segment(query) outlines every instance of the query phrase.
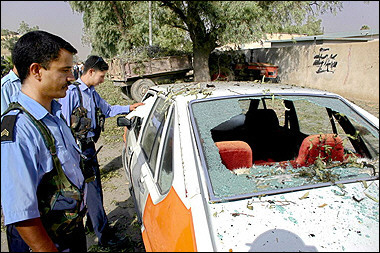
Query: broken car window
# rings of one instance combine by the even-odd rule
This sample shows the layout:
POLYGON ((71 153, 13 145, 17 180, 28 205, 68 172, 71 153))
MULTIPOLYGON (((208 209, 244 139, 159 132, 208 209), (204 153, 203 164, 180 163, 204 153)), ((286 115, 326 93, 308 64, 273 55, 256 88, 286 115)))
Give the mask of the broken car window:
POLYGON ((361 180, 369 180, 378 176, 379 140, 378 129, 345 103, 335 97, 288 95, 290 96, 261 95, 263 96, 222 98, 195 101, 190 105, 194 120, 193 124, 198 134, 205 165, 213 195, 211 199, 218 201, 225 199, 234 199, 295 190, 300 188, 317 187, 333 183, 342 183, 361 180))

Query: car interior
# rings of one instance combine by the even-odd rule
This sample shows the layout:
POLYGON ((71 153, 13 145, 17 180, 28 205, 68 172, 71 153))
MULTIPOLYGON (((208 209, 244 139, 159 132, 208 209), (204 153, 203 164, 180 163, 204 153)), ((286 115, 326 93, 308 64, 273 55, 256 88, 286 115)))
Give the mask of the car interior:
POLYGON ((276 163, 285 166, 290 164, 294 167, 310 166, 315 163, 318 157, 324 161, 343 161, 353 155, 344 149, 343 141, 337 132, 335 122, 332 118, 334 117, 346 134, 353 135, 357 137, 350 140, 356 152, 354 156, 372 158, 366 146, 355 128, 345 116, 326 108, 328 114, 330 118, 332 132, 313 134, 307 134, 300 131, 299 124, 293 101, 288 100, 284 100, 285 108, 284 116, 285 120, 283 127, 279 124, 279 120, 275 110, 267 108, 266 103, 264 99, 250 99, 249 110, 245 113, 239 114, 211 129, 211 134, 212 138, 219 150, 222 162, 229 170, 233 170, 244 167, 248 168, 254 165, 272 165, 276 163), (259 107, 260 101, 262 104, 260 109, 259 107))

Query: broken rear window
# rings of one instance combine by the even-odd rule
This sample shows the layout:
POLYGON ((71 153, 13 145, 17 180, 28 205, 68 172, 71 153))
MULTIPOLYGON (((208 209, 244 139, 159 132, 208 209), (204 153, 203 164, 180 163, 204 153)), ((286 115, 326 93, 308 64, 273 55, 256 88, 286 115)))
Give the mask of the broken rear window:
POLYGON ((336 97, 318 96, 284 95, 268 95, 259 96, 210 99, 199 101, 193 101, 190 105, 192 113, 194 128, 198 134, 198 143, 201 147, 201 158, 208 175, 208 183, 212 201, 218 201, 290 191, 312 187, 319 187, 333 183, 343 183, 378 178, 379 139, 378 128, 365 118, 336 97))

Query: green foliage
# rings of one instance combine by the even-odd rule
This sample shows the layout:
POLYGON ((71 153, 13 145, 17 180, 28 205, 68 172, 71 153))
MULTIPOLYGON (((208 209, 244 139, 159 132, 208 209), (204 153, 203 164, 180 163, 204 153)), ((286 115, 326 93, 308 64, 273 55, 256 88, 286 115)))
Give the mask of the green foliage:
POLYGON ((137 47, 130 50, 125 51, 122 53, 117 55, 116 57, 133 62, 140 62, 154 58, 169 56, 177 55, 178 56, 186 55, 190 55, 189 51, 184 51, 178 50, 156 46, 147 46, 145 47, 137 47))
POLYGON ((7 56, 5 57, 1 56, 1 77, 2 77, 9 73, 9 72, 13 67, 13 62, 12 64, 11 56, 7 56))
POLYGON ((1 29, 1 36, 11 36, 18 35, 18 33, 7 29, 1 29))
POLYGON ((1 47, 9 51, 10 52, 12 52, 12 50, 19 37, 26 33, 32 31, 37 30, 40 28, 38 26, 30 27, 25 21, 21 21, 17 30, 17 32, 11 31, 7 29, 1 29, 1 33, 2 37, 1 42, 1 47))
POLYGON ((362 30, 370 30, 370 27, 368 25, 364 25, 359 29, 362 30))
MULTIPOLYGON (((135 103, 135 101, 123 99, 120 90, 116 88, 111 81, 106 79, 106 81, 98 86, 96 86, 96 90, 102 98, 106 100, 110 105, 129 105, 135 103)), ((104 132, 101 133, 101 137, 103 138, 105 143, 110 143, 119 142, 122 140, 124 132, 124 128, 117 126, 116 119, 121 115, 116 115, 118 116, 107 118, 105 121, 104 132)))
MULTIPOLYGON (((93 54, 101 55, 106 58, 111 58, 132 49, 149 46, 149 34, 148 1, 70 1, 69 3, 72 9, 77 12, 83 13, 84 30, 86 39, 90 41, 93 49, 93 54)), ((190 48, 190 41, 184 41, 185 32, 166 26, 162 27, 157 22, 157 15, 160 15, 154 10, 158 9, 158 2, 152 1, 153 17, 153 43, 163 48, 168 47, 174 50, 185 50, 190 48)))
POLYGON ((19 28, 17 30, 18 34, 22 36, 24 34, 31 31, 38 30, 39 30, 39 26, 30 27, 25 21, 21 21, 19 25, 19 28))
POLYGON ((221 16, 221 21, 227 24, 224 30, 219 37, 220 44, 233 43, 243 43, 255 41, 266 38, 266 34, 279 33, 293 33, 320 34, 321 30, 320 25, 322 21, 315 18, 320 14, 328 11, 335 13, 342 8, 341 2, 311 1, 243 1, 234 1, 230 2, 222 2, 221 4, 223 11, 227 15, 221 16))
MULTIPOLYGON (((217 47, 229 43, 244 43, 265 39, 266 34, 282 32, 303 33, 310 35, 321 33, 320 22, 317 18, 319 14, 327 12, 337 13, 342 7, 342 3, 338 1, 152 1, 152 8, 153 44, 160 47, 186 51, 192 48, 194 56, 194 73, 196 78, 200 68, 206 67, 210 53, 217 47)), ((86 36, 90 41, 95 54, 99 54, 107 58, 111 58, 128 50, 147 46, 149 42, 149 14, 148 1, 69 1, 73 10, 83 14, 86 36)))
POLYGON ((3 40, 3 36, 1 42, 1 47, 4 49, 8 50, 10 54, 11 51, 12 53, 12 50, 19 37, 20 36, 6 36, 3 40))

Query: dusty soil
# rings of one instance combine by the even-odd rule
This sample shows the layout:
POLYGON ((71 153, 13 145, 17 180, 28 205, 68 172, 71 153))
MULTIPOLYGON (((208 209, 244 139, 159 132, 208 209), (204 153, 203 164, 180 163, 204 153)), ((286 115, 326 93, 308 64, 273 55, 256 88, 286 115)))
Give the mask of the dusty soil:
MULTIPOLYGON (((123 145, 122 136, 120 136, 120 142, 107 143, 101 136, 96 146, 98 149, 102 144, 103 146, 98 155, 98 159, 100 167, 103 191, 104 207, 111 226, 115 229, 117 237, 120 239, 120 243, 111 251, 124 252, 145 252, 145 250, 141 235, 141 228, 138 223, 133 200, 128 189, 129 182, 126 177, 124 168, 122 166, 122 159, 121 157, 123 145)), ((101 252, 106 252, 112 249, 102 248, 97 246, 97 237, 92 233, 87 235, 87 239, 88 251, 101 252)))

